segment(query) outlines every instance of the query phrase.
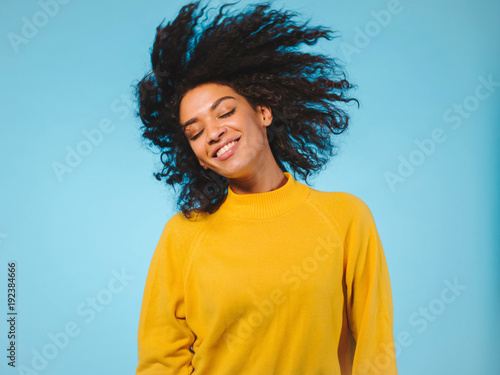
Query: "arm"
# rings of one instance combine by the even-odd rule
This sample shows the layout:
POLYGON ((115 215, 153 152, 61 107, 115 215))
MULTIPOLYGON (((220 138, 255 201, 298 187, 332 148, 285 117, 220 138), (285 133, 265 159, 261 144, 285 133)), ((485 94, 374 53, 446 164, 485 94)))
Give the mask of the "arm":
POLYGON ((193 354, 190 350, 191 345, 196 337, 187 325, 185 313, 183 272, 184 264, 177 253, 181 248, 175 240, 172 220, 168 220, 152 258, 146 281, 140 316, 138 332, 138 363, 136 375, 186 375, 192 372, 191 361, 193 354))
POLYGON ((348 226, 345 241, 346 258, 344 264, 347 295, 346 301, 349 326, 356 343, 352 371, 352 375, 370 375, 374 374, 389 375, 398 375, 397 369, 393 333, 393 315, 392 296, 388 269, 382 245, 371 211, 363 201, 355 196, 351 196, 353 216, 348 226))

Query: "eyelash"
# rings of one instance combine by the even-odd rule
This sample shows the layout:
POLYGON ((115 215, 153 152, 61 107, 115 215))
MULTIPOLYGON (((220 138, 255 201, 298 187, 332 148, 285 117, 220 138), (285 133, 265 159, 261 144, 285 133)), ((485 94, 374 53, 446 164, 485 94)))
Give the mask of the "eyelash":
POLYGON ((235 108, 230 111, 226 113, 219 117, 222 118, 228 117, 234 113, 236 108, 235 108))
MULTIPOLYGON (((235 108, 230 111, 220 116, 219 118, 225 118, 230 116, 235 112, 236 108, 235 108)), ((203 131, 203 130, 201 131, 193 137, 192 136, 191 141, 193 141, 197 139, 203 131)))

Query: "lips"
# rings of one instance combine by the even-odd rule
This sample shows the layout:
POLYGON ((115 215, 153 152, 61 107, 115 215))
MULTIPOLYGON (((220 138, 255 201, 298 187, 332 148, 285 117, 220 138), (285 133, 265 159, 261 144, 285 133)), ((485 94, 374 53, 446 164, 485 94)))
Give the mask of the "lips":
POLYGON ((226 145, 234 141, 238 142, 241 137, 240 135, 240 137, 231 139, 225 142, 218 147, 214 152, 212 156, 214 158, 218 157, 217 156, 217 152, 221 149, 226 145))

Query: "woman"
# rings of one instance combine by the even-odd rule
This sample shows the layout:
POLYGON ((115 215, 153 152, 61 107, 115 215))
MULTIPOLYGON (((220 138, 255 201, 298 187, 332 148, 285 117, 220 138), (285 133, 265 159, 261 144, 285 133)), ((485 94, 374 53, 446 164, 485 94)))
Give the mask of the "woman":
POLYGON ((299 51, 297 47, 304 43, 312 45, 321 38, 332 39, 331 30, 298 23, 295 14, 271 9, 269 5, 256 5, 243 12, 228 13, 229 5, 223 5, 212 21, 196 2, 183 7, 175 20, 164 27, 158 26, 152 53, 152 71, 138 83, 139 114, 144 125, 144 137, 161 150, 163 169, 156 177, 182 187, 178 203, 180 211, 167 222, 152 259, 145 287, 138 332, 138 364, 136 374, 271 375, 397 374, 393 336, 392 298, 388 271, 381 242, 370 210, 362 200, 348 193, 317 191, 297 181, 285 167, 305 177, 325 165, 333 149, 331 134, 339 134, 347 128, 349 118, 340 105, 357 99, 344 97, 351 85, 334 59, 299 51))

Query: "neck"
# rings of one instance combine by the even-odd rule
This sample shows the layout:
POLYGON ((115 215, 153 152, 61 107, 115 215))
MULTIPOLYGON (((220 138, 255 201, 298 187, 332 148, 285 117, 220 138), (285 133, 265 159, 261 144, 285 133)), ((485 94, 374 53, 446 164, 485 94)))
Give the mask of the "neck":
POLYGON ((267 192, 278 189, 286 184, 287 180, 286 176, 277 165, 271 172, 260 170, 251 175, 238 178, 231 178, 228 182, 233 192, 240 195, 267 192))
POLYGON ((227 195, 225 200, 219 209, 220 214, 228 214, 243 219, 253 220, 260 219, 266 219, 276 217, 294 209, 301 204, 307 197, 311 189, 307 186, 295 180, 289 172, 283 172, 284 176, 284 184, 274 189, 256 193, 238 194, 233 190, 231 185, 229 185, 227 195))

